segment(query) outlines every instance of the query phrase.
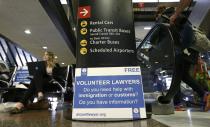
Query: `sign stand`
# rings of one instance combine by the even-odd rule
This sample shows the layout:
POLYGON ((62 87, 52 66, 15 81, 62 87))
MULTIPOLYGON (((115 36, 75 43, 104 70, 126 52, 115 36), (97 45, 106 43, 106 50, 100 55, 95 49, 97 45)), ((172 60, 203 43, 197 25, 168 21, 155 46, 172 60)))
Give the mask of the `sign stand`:
POLYGON ((77 32, 77 51, 76 56, 77 60, 76 67, 73 106, 72 119, 76 120, 99 121, 107 121, 130 120, 146 118, 146 114, 143 91, 141 77, 140 67, 137 66, 136 55, 136 50, 135 35, 133 17, 133 9, 131 0, 79 0, 77 32))

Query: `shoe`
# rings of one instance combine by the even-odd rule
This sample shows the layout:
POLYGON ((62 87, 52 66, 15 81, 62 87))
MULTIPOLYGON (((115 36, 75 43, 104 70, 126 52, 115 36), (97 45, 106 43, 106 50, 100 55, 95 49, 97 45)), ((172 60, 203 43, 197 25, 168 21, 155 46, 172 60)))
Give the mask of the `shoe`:
POLYGON ((42 100, 38 101, 38 102, 27 105, 27 109, 32 110, 44 110, 50 108, 50 103, 49 105, 48 100, 42 100))
POLYGON ((158 102, 162 104, 169 104, 170 102, 171 101, 165 100, 164 96, 159 96, 158 98, 158 102))
POLYGON ((23 109, 19 109, 15 107, 16 108, 14 108, 8 112, 11 114, 18 114, 23 112, 23 109))
POLYGON ((184 105, 180 104, 175 106, 173 107, 175 107, 175 111, 186 111, 186 109, 184 105))
POLYGON ((204 111, 206 111, 210 110, 210 93, 208 91, 204 96, 204 102, 205 104, 204 111))

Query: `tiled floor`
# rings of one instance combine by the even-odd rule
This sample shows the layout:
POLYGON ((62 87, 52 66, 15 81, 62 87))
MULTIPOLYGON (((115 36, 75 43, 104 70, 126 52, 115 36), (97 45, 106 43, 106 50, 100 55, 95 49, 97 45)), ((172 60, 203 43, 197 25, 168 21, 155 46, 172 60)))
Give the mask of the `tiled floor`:
POLYGON ((184 111, 176 112, 175 114, 171 115, 154 115, 153 114, 152 119, 147 119, 134 121, 114 122, 88 122, 74 121, 65 119, 64 114, 66 114, 67 113, 62 110, 58 111, 52 110, 43 110, 39 111, 26 111, 21 114, 11 115, 7 113, 0 113, 0 127, 169 127, 167 126, 174 127, 209 127, 210 125, 210 112, 201 112, 189 110, 182 112, 184 111))
POLYGON ((171 127, 210 127, 210 111, 208 112, 203 112, 193 109, 189 109, 186 111, 176 111, 175 114, 169 115, 153 115, 152 118, 171 127))
POLYGON ((64 118, 63 111, 57 111, 59 112, 53 111, 49 111, 44 110, 40 111, 27 111, 21 114, 19 114, 11 115, 7 113, 1 113, 0 116, 0 127, 168 127, 152 119, 148 119, 135 121, 115 122, 83 122, 68 120, 64 118))

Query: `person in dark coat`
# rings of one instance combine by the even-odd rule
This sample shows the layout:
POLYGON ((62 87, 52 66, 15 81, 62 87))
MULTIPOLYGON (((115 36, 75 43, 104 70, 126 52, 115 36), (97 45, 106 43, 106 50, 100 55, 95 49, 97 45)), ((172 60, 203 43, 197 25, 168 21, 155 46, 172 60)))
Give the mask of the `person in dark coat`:
MULTIPOLYGON (((193 90, 197 92, 199 96, 203 99, 204 111, 208 111, 210 108, 210 94, 209 92, 204 90, 198 82, 191 76, 190 71, 190 66, 197 63, 198 55, 199 57, 199 52, 196 51, 190 48, 189 49, 189 45, 182 45, 182 51, 175 50, 175 60, 174 73, 172 78, 172 82, 170 87, 166 95, 164 96, 160 96, 158 99, 159 102, 163 104, 171 103, 170 102, 171 100, 176 94, 180 89, 180 85, 181 81, 183 81, 190 86, 193 90)), ((184 9, 191 4, 192 0, 180 0, 180 3, 175 12, 170 18, 170 24, 172 25, 176 24, 176 21, 177 19, 181 14, 184 9)), ((182 44, 187 44, 187 40, 189 41, 190 34, 187 38, 189 39, 183 39, 181 41, 182 44)))

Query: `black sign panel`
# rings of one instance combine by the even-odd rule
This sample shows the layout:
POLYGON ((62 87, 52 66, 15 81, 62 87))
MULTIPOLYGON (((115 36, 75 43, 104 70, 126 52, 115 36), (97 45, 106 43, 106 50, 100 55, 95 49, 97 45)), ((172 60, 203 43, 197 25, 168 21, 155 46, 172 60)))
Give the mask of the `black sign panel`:
POLYGON ((78 15, 78 23, 77 36, 78 34, 77 43, 77 67, 106 67, 127 66, 131 66, 136 65, 136 55, 134 25, 133 21, 132 2, 131 0, 79 0, 78 15))

